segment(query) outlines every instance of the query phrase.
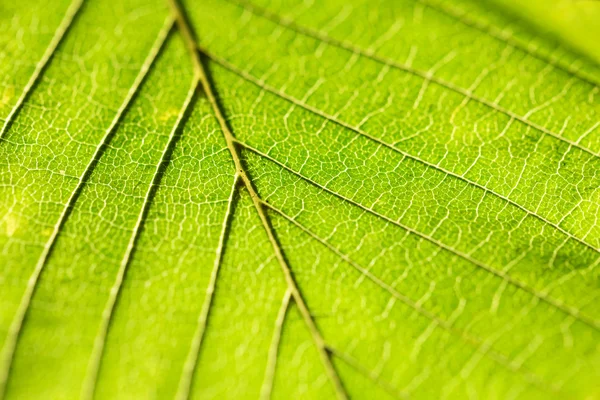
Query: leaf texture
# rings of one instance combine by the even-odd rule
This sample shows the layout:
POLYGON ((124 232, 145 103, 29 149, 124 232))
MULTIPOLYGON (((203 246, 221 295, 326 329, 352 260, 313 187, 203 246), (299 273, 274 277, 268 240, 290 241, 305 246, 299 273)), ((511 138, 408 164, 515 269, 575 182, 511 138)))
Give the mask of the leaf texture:
POLYGON ((296 0, 205 0, 201 2, 152 0, 52 0, 47 3, 2 5, 0 49, 0 101, 0 350, 0 399, 179 398, 594 398, 600 395, 600 286, 600 118, 598 48, 583 32, 600 9, 596 4, 578 5, 557 1, 548 6, 500 0, 492 2, 427 0, 303 2, 296 0))

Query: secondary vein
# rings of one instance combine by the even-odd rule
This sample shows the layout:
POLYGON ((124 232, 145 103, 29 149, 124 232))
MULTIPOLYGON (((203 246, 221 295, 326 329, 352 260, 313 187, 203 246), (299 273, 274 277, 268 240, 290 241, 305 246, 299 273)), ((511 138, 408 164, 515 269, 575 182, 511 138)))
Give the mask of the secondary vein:
POLYGON ((197 50, 197 44, 192 32, 179 5, 176 0, 169 0, 179 28, 183 35, 193 59, 195 69, 200 78, 200 82, 217 118, 235 165, 236 170, 252 199, 253 203, 273 248, 276 257, 281 267, 288 286, 304 320, 310 332, 326 371, 339 399, 347 399, 348 395, 332 363, 323 338, 315 323, 295 281, 290 268, 284 256, 280 245, 276 238, 259 196, 254 187, 241 161, 240 155, 236 145, 234 136, 228 125, 217 101, 215 94, 197 50))
POLYGON ((261 389, 260 398, 263 400, 269 400, 271 397, 277 364, 277 360, 281 336, 286 315, 289 308, 292 294, 289 288, 285 292, 275 323, 275 325, 267 362, 263 383, 261 389))
POLYGON ((289 29, 299 34, 327 44, 331 46, 338 47, 358 56, 366 58, 385 66, 406 72, 454 92, 507 116, 549 136, 553 137, 593 156, 600 158, 600 153, 594 151, 586 147, 579 144, 579 140, 575 141, 570 140, 538 124, 531 121, 524 116, 520 115, 501 106, 498 103, 490 101, 473 93, 470 89, 465 89, 452 83, 436 77, 432 72, 418 70, 407 65, 378 55, 374 50, 366 49, 361 48, 351 43, 333 38, 322 32, 317 31, 307 27, 298 25, 291 20, 283 18, 270 12, 270 11, 251 5, 247 2, 236 0, 224 0, 249 11, 253 14, 266 19, 276 24, 289 29))
POLYGON ((48 260, 60 231, 66 220, 81 191, 109 140, 115 127, 121 119, 130 103, 140 87, 164 43, 174 23, 170 16, 165 22, 158 35, 151 49, 127 94, 125 99, 119 108, 88 163, 79 177, 77 184, 67 201, 46 243, 30 277, 18 308, 9 328, 6 341, 1 353, 0 362, 0 400, 4 397, 6 386, 15 350, 21 329, 40 276, 48 260))
POLYGON ((239 180, 239 175, 235 174, 223 222, 218 246, 216 250, 215 261, 213 267, 201 311, 199 315, 195 332, 193 336, 191 345, 184 364, 175 399, 180 400, 188 399, 193 379, 193 375, 196 367, 200 349, 206 329, 208 318, 214 298, 214 294, 219 272, 223 257, 224 248, 227 237, 228 228, 233 208, 233 201, 239 180))
POLYGON ((563 63, 559 59, 548 54, 542 53, 516 39, 506 31, 471 17, 469 17, 467 13, 435 0, 413 0, 440 13, 444 14, 469 27, 477 30, 497 40, 505 43, 509 46, 519 50, 539 60, 548 64, 557 69, 573 76, 595 87, 599 84, 594 77, 590 76, 571 66, 563 63))
POLYGON ((106 341, 110 325, 123 283, 127 269, 130 263, 134 248, 138 238, 152 200, 153 189, 159 185, 160 181, 160 169, 167 160, 167 156, 172 145, 182 120, 190 105, 199 83, 195 80, 189 89, 181 109, 162 151, 161 157, 155 168, 152 179, 146 191, 143 202, 123 257, 120 263, 114 283, 110 290, 108 298, 103 311, 101 321, 90 358, 82 391, 82 399, 92 399, 94 394, 106 341))
POLYGON ((347 354, 338 350, 331 346, 327 345, 328 351, 335 357, 371 381, 393 397, 401 399, 408 399, 410 398, 409 394, 399 390, 388 383, 380 379, 356 360, 347 354))
POLYGON ((513 365, 505 355, 490 348, 493 343, 481 339, 455 327, 449 321, 442 319, 397 290, 389 284, 370 272, 368 269, 362 266, 354 260, 322 238, 282 210, 267 202, 263 202, 264 206, 272 210, 297 227, 306 234, 340 258, 380 288, 389 294, 417 312, 444 330, 456 336, 476 349, 476 350, 512 372, 519 373, 529 382, 537 386, 546 391, 552 391, 556 393, 557 389, 548 385, 538 376, 528 371, 524 371, 522 366, 513 365), (481 349, 484 347, 488 348, 485 352, 481 349))
POLYGON ((600 248, 594 246, 583 239, 574 235, 557 224, 553 222, 511 199, 510 198, 469 179, 463 174, 458 174, 423 159, 405 151, 394 145, 386 142, 374 136, 363 130, 322 111, 269 85, 263 81, 242 70, 220 57, 209 53, 205 49, 200 50, 215 62, 245 80, 270 93, 340 126, 350 130, 407 158, 409 158, 430 168, 436 170, 480 189, 520 209, 535 218, 549 225, 563 234, 600 254, 600 248))
POLYGON ((68 31, 82 6, 84 0, 73 0, 69 6, 57 30, 51 40, 49 45, 36 66, 32 75, 26 84, 20 96, 5 120, 0 132, 0 140, 2 140, 9 126, 20 109, 38 80, 40 79, 48 63, 54 54, 59 45, 66 36, 68 31))

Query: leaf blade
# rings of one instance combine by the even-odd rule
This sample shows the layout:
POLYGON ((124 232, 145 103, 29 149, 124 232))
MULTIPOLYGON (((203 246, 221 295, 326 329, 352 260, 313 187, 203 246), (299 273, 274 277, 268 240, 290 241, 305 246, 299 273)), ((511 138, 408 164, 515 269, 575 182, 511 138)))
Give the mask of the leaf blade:
MULTIPOLYGON (((578 398, 597 394, 598 320, 599 209, 597 67, 513 16, 475 1, 354 1, 350 4, 275 1, 209 0, 170 9, 179 23, 143 83, 132 74, 153 53, 146 39, 166 10, 164 4, 154 9, 129 0, 94 22, 91 10, 101 10, 101 1, 90 1, 40 73, 0 146, 7 158, 0 198, 12 211, 16 200, 31 196, 30 215, 60 227, 25 322, 9 384, 9 396, 76 394, 83 383, 87 397, 254 397, 325 396, 457 397, 578 398), (107 43, 93 44, 88 61, 67 54, 92 26, 107 43), (52 188, 56 175, 79 177, 82 196, 52 188), (76 103, 78 86, 83 78, 83 93, 95 91, 99 73, 104 86, 98 100, 76 103), (87 66, 59 85, 58 71, 73 60, 87 66), (66 373, 85 360, 92 366, 88 375, 66 373), (97 72, 100 60, 125 60, 97 72), (57 308, 53 318, 47 304, 58 301, 71 306, 57 308), (35 384, 28 385, 27 367, 35 365, 35 384), (81 274, 91 262, 100 279, 81 274), (199 77, 203 88, 192 99, 190 93, 199 77), (82 117, 100 125, 94 132, 81 122, 82 117), (69 210, 62 224, 53 207, 69 210), (103 197, 101 187, 124 196, 103 197), (32 124, 29 119, 37 115, 54 116, 32 124), (94 243, 89 252, 82 252, 82 243, 94 243), (84 150, 81 137, 97 152, 84 150), (64 111, 47 104, 68 104, 64 111), (64 150, 51 137, 64 141, 64 150)), ((16 225, 5 215, 0 226, 7 268, 0 272, 0 284, 15 277, 18 263, 31 264, 15 234, 37 241, 42 224, 16 225)))

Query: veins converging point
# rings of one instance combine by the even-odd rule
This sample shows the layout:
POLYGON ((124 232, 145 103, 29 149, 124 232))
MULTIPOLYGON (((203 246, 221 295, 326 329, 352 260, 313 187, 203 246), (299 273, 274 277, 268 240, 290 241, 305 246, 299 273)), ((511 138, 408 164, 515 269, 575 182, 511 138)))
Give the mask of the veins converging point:
POLYGON ((291 270, 284 255, 259 196, 244 166, 233 134, 222 112, 210 80, 198 51, 195 37, 177 0, 168 0, 178 27, 185 41, 191 56, 195 73, 212 107, 220 126, 238 174, 250 196, 280 265, 292 297, 298 307, 310 333, 326 372, 335 390, 336 396, 341 400, 349 398, 346 390, 332 362, 324 340, 311 315, 307 305, 296 283, 291 270))

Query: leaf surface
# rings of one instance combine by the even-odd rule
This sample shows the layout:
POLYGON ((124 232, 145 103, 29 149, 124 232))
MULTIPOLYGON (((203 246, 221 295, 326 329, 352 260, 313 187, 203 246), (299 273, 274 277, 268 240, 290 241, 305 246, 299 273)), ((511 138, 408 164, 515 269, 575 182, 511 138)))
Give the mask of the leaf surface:
MULTIPOLYGON (((598 266, 600 259, 600 132, 597 48, 581 31, 591 24, 579 6, 556 2, 544 12, 536 2, 520 8, 508 0, 493 2, 424 0, 328 2, 217 0, 170 2, 133 0, 51 1, 48 7, 10 6, 0 21, 0 59, 16 61, 1 66, 0 99, 0 278, 2 306, 0 313, 0 397, 11 398, 529 398, 593 398, 600 395, 600 320, 598 266)), ((599 7, 587 4, 592 16, 599 7)))

